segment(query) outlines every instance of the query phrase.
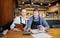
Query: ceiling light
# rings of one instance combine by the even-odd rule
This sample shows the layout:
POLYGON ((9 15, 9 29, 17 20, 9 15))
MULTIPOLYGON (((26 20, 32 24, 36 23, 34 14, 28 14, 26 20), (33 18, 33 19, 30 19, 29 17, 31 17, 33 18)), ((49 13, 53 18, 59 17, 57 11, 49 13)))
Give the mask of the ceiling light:
POLYGON ((56 3, 56 7, 57 6, 60 4, 56 3))
POLYGON ((51 6, 50 2, 48 6, 51 6))
POLYGON ((33 6, 33 3, 32 4, 33 6))
POLYGON ((24 2, 21 3, 24 4, 24 2))
POLYGON ((43 5, 43 3, 39 3, 42 5, 43 5))

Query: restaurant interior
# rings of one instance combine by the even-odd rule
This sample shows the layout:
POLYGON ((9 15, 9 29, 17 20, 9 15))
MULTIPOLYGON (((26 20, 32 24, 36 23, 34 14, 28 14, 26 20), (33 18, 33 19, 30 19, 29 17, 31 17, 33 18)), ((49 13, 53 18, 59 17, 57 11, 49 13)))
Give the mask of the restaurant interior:
MULTIPOLYGON (((59 33, 60 29, 60 0, 0 0, 0 27, 5 28, 2 30, 8 29, 6 28, 11 28, 10 27, 11 23, 12 24, 15 17, 20 15, 21 9, 24 8, 27 10, 27 19, 29 20, 30 17, 33 13, 33 11, 35 8, 39 10, 39 12, 40 16, 44 17, 48 24, 49 24, 50 28, 50 29, 47 33, 53 36, 53 38, 60 38, 59 34, 60 36, 60 31, 59 33)), ((7 34, 6 35, 2 35, 0 36, 1 38, 3 37, 4 38, 29 38, 27 37, 32 38, 32 36, 31 35, 27 36, 23 36, 22 34, 18 32, 18 34, 15 30, 15 32, 10 30, 10 29, 9 30, 7 34), (15 35, 15 36, 14 37, 14 35, 15 35), (1 37, 1 36, 2 36, 2 37, 1 37)), ((0 30, 1 32, 1 28, 0 30)), ((0 34, 1 34, 1 33, 0 32, 0 34)))

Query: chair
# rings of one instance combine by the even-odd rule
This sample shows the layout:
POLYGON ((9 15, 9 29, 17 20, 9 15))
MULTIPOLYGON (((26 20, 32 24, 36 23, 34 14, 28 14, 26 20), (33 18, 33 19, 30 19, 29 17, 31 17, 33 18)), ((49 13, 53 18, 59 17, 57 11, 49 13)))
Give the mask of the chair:
POLYGON ((3 32, 2 34, 3 30, 1 26, 0 28, 0 37, 4 36, 3 35, 3 32))

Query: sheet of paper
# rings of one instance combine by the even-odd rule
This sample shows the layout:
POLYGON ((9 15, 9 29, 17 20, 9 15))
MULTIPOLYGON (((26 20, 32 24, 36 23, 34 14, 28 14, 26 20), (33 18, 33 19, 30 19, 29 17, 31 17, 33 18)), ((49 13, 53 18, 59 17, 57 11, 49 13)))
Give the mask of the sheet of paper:
POLYGON ((30 31, 33 33, 44 33, 46 31, 43 30, 41 31, 37 29, 34 29, 30 31))
POLYGON ((45 33, 41 33, 37 34, 30 34, 35 38, 52 38, 52 36, 45 33))
POLYGON ((3 33, 5 36, 7 34, 8 30, 4 30, 3 33))

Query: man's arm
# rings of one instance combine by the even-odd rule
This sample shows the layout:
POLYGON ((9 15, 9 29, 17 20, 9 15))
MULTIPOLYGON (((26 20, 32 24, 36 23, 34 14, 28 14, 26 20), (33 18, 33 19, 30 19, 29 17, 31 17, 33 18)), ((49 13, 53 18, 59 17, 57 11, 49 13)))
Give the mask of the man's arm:
POLYGON ((42 17, 41 18, 43 26, 44 25, 46 30, 49 29, 49 26, 45 19, 42 17))

